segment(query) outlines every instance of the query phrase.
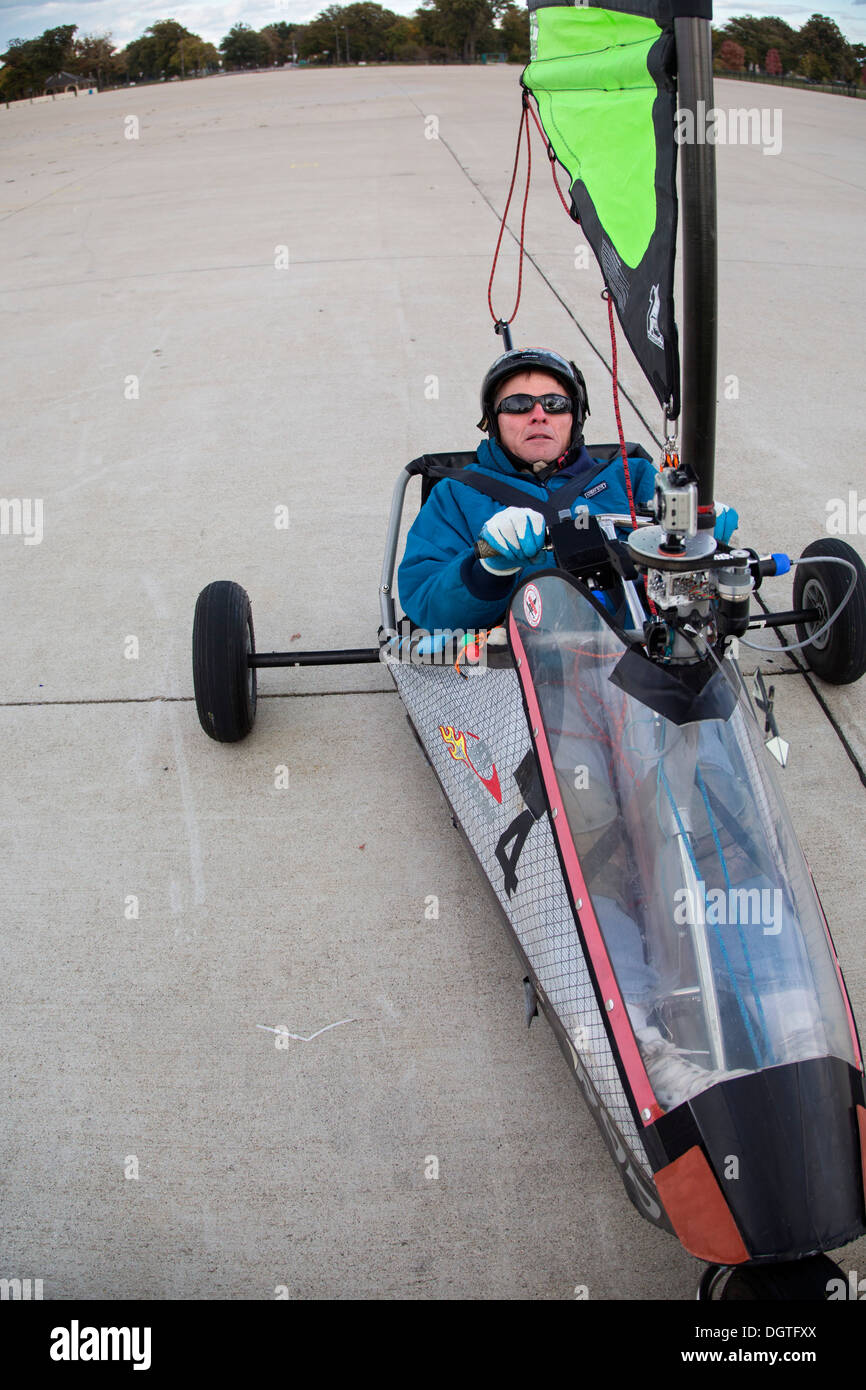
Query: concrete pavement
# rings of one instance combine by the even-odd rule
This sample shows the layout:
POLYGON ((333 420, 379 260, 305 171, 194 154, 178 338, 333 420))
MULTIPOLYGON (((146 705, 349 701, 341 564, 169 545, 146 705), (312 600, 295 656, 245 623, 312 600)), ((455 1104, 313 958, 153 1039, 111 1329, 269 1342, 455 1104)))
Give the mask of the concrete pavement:
MULTIPOLYGON (((635 1214, 546 1025, 524 1030, 521 971, 379 667, 262 674, 259 720, 246 745, 218 747, 202 735, 191 698, 190 635, 195 595, 212 578, 235 578, 251 592, 259 648, 372 645, 378 624, 377 583, 391 488, 400 466, 417 453, 475 445, 479 377, 496 352, 485 292, 520 116, 517 68, 302 71, 224 77, 0 110, 3 331, 7 349, 4 496, 44 500, 42 543, 0 536, 3 594, 3 969, 2 1275, 41 1278, 50 1298, 272 1298, 278 1285, 297 1298, 568 1298, 583 1284, 593 1299, 690 1299, 700 1266, 635 1214), (281 1049, 274 1026, 305 1036, 346 1018, 339 1028, 281 1049)), ((744 543, 793 552, 824 533, 830 502, 862 487, 858 429, 864 354, 862 104, 836 97, 719 82, 716 105, 781 107, 785 123, 778 157, 749 146, 720 148, 720 343, 719 496, 739 506, 744 543)), ((783 785, 830 919, 857 1015, 866 1019, 866 971, 859 939, 864 876, 863 783, 827 713, 862 761, 866 754, 866 689, 821 690, 827 711, 786 660, 776 656, 778 721, 793 747, 783 785)), ((549 343, 577 357, 588 375, 594 439, 615 438, 599 272, 574 266, 580 243, 538 160, 517 342, 549 343)), ((621 377, 639 412, 659 432, 653 397, 622 351, 621 377)), ((506 315, 513 304, 516 256, 506 237, 493 302, 506 315)), ((625 436, 646 439, 644 421, 626 404, 625 436)), ((790 606, 786 580, 763 590, 774 607, 790 606)), ((844 1270, 866 1263, 861 1241, 840 1256, 844 1270)))

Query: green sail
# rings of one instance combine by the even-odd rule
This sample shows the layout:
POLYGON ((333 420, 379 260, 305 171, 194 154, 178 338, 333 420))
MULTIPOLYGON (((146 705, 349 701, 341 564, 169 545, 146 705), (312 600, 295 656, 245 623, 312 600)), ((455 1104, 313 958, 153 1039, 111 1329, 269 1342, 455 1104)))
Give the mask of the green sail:
POLYGON ((536 99, 540 120, 554 156, 568 174, 573 216, 579 221, 599 263, 630 345, 661 402, 675 414, 679 409, 679 354, 673 303, 673 268, 677 225, 674 62, 672 27, 648 15, 586 5, 576 6, 530 0, 531 59, 522 76, 523 85, 536 99))
POLYGON ((605 10, 550 7, 536 12, 534 56, 524 73, 523 82, 537 98, 542 123, 560 163, 567 169, 572 183, 582 180, 607 233, 624 262, 634 270, 646 252, 656 223, 655 170, 656 145, 652 114, 657 88, 647 68, 647 55, 662 31, 652 19, 605 10), (574 52, 575 37, 579 35, 581 52, 574 52))

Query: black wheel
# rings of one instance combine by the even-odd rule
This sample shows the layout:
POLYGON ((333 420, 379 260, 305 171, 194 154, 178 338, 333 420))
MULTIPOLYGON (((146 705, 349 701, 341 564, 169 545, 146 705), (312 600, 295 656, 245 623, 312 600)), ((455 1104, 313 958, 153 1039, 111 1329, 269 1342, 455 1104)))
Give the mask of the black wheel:
POLYGON ((826 1255, 818 1254, 802 1260, 761 1265, 722 1266, 712 1265, 705 1271, 700 1283, 697 1297, 701 1301, 777 1301, 788 1300, 827 1301, 832 1281, 840 1279, 840 1267, 826 1255))
POLYGON ((236 583, 224 580, 211 583, 200 593, 196 605, 193 629, 193 671, 196 706, 202 728, 212 738, 221 742, 237 742, 248 734, 255 719, 257 696, 256 668, 249 665, 248 656, 256 650, 250 601, 246 591, 236 583))
MULTIPOLYGON (((807 664, 821 679, 834 684, 846 684, 858 680, 866 671, 866 566, 856 550, 846 542, 834 537, 810 543, 803 552, 804 556, 834 556, 849 561, 857 569, 857 582, 850 600, 828 631, 801 650, 807 664)), ((797 641, 805 641, 824 624, 845 596, 852 579, 850 571, 837 564, 820 565, 817 561, 813 564, 798 564, 794 570, 793 603, 795 608, 817 608, 820 615, 816 622, 796 625, 797 641)))

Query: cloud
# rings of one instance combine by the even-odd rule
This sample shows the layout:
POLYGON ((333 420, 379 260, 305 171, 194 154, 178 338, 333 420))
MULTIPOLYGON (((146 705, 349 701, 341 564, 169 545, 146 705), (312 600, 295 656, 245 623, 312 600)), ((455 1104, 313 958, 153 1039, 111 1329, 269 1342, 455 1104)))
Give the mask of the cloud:
MULTIPOLYGON (((814 11, 806 5, 800 4, 787 4, 779 5, 770 0, 752 0, 748 11, 749 15, 760 13, 770 16, 787 17, 803 16, 803 23, 814 11)), ((744 6, 736 0, 723 0, 714 6, 714 18, 718 20, 720 11, 725 11, 730 19, 744 17, 744 6)), ((866 3, 866 0, 859 0, 860 3, 866 3)))

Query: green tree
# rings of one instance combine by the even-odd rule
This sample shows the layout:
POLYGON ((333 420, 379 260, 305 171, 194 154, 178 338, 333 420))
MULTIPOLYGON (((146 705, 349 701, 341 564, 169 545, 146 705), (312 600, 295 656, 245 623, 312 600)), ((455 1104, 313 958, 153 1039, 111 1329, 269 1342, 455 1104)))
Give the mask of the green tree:
POLYGON ((150 79, 160 75, 155 67, 156 59, 156 47, 153 39, 142 37, 132 41, 124 49, 124 55, 126 62, 128 79, 133 82, 150 79))
POLYGON ((801 60, 799 67, 799 73, 810 81, 824 83, 831 81, 831 69, 827 61, 820 55, 811 51, 805 54, 801 60))
POLYGON ((423 40, 420 26, 415 16, 411 18, 397 15, 387 32, 388 55, 397 63, 410 63, 423 62, 428 56, 423 40))
MULTIPOLYGON (((300 58, 331 62, 335 62, 337 35, 334 22, 320 15, 303 26, 297 35, 297 50, 300 58)), ((343 51, 343 44, 340 44, 340 51, 343 51)))
POLYGON ((5 100, 15 100, 33 93, 41 85, 36 68, 34 42, 15 39, 10 42, 7 51, 0 55, 5 66, 0 74, 2 81, 2 93, 5 100))
POLYGON ((458 54, 463 62, 470 63, 475 61, 477 52, 485 37, 492 29, 495 18, 504 7, 504 0, 424 0, 425 6, 430 6, 434 13, 433 33, 437 41, 458 54))
POLYGON ((43 75, 43 79, 63 69, 70 59, 72 52, 73 37, 77 30, 77 25, 65 25, 45 31, 35 42, 35 59, 37 68, 43 75))
POLYGON ((520 8, 510 0, 500 15, 499 28, 503 43, 509 62, 528 63, 530 54, 528 11, 524 8, 520 8))
POLYGON ((368 0, 362 0, 342 7, 334 6, 330 8, 337 12, 336 19, 340 32, 341 46, 344 57, 347 53, 351 62, 366 61, 381 61, 392 57, 394 42, 392 34, 395 24, 399 26, 400 17, 394 12, 368 0))
POLYGON ((214 45, 205 42, 198 35, 189 35, 182 38, 169 62, 169 67, 172 73, 186 78, 210 71, 218 70, 220 62, 220 56, 214 45))
POLYGON ((417 30, 413 22, 370 0, 361 0, 347 5, 330 4, 316 18, 304 27, 303 46, 304 57, 327 53, 330 60, 355 63, 384 61, 392 57, 396 45, 417 40, 417 30))
POLYGON ((84 77, 93 77, 96 81, 98 88, 118 83, 125 76, 126 68, 125 56, 117 51, 110 33, 83 35, 72 43, 72 55, 67 59, 69 71, 84 77))
MULTIPOLYGON (((827 73, 827 77, 822 76, 820 80, 850 80, 854 75, 857 65, 852 49, 832 18, 816 13, 804 24, 799 32, 800 47, 804 57, 811 55, 819 62, 811 67, 819 67, 822 74, 827 73)), ((803 75, 815 76, 811 71, 803 75)))
POLYGON ((445 62, 458 57, 456 51, 448 46, 441 36, 442 30, 440 17, 431 4, 424 0, 424 7, 417 10, 413 18, 418 30, 419 40, 424 48, 428 62, 445 62))
POLYGON ((172 71, 172 62, 183 40, 196 37, 177 21, 170 19, 156 22, 148 27, 141 38, 127 45, 126 52, 128 74, 131 80, 153 80, 169 76, 172 71))
POLYGON ((44 31, 42 35, 32 40, 12 40, 6 52, 0 55, 5 65, 2 88, 4 99, 11 100, 41 92, 47 78, 62 70, 68 70, 73 60, 73 37, 77 30, 77 25, 66 25, 44 31))
POLYGON ((235 70, 267 66, 269 57, 269 46, 265 39, 244 22, 237 22, 220 42, 219 48, 223 55, 224 63, 227 68, 235 70))
POLYGON ((281 65, 291 60, 296 32, 301 26, 283 21, 279 21, 264 27, 260 32, 260 37, 266 42, 268 53, 268 61, 272 64, 277 64, 281 65))
POLYGON ((764 62, 766 62, 766 52, 773 48, 777 51, 781 62, 783 73, 791 70, 796 67, 799 58, 800 46, 799 34, 783 19, 772 16, 761 21, 761 45, 764 55, 764 62))

